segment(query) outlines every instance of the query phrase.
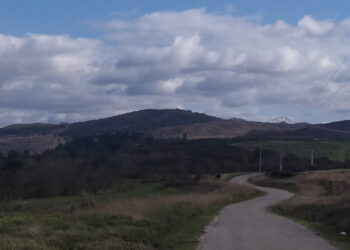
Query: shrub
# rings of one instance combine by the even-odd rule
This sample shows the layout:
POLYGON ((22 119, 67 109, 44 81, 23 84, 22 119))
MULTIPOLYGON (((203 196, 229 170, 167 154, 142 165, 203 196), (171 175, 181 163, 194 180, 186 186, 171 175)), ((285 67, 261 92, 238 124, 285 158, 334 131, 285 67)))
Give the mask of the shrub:
POLYGON ((283 172, 277 171, 270 171, 272 172, 267 172, 266 175, 273 178, 289 178, 294 176, 295 174, 294 172, 288 171, 281 171, 283 172))

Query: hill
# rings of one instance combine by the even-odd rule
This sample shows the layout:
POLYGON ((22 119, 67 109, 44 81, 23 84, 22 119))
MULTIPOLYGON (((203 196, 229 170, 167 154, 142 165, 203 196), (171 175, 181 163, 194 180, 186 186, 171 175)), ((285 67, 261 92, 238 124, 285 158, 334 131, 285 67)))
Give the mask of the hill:
POLYGON ((119 131, 138 132, 152 136, 157 139, 180 139, 184 137, 188 139, 230 138, 235 138, 239 141, 251 141, 259 139, 261 137, 272 140, 279 139, 281 130, 285 130, 284 135, 285 139, 290 140, 312 140, 317 139, 321 140, 350 141, 350 121, 337 122, 326 124, 317 125, 307 124, 286 124, 282 127, 272 123, 257 122, 240 119, 222 119, 204 114, 186 110, 174 109, 147 109, 128 113, 102 119, 79 122, 68 124, 44 124, 40 123, 11 125, 0 129, 0 152, 6 153, 11 149, 22 151, 27 150, 32 153, 40 153, 48 149, 52 149, 65 142, 73 140, 80 137, 92 137, 108 133, 114 133, 119 131))
POLYGON ((200 113, 185 110, 175 109, 155 110, 157 109, 147 109, 128 113, 107 118, 69 124, 43 124, 39 123, 29 124, 19 124, 7 126, 0 129, 0 152, 6 153, 11 149, 22 151, 27 150, 32 153, 38 153, 54 148, 60 144, 64 143, 78 137, 87 136, 95 136, 107 133, 111 133, 119 131, 141 132, 146 134, 150 134, 158 129, 174 126, 182 126, 222 120, 216 117, 200 113))
POLYGON ((33 123, 35 124, 17 124, 11 125, 1 128, 0 129, 0 136, 20 136, 39 135, 53 133, 58 131, 64 129, 66 125, 62 124, 59 125, 51 124, 33 123))
POLYGON ((323 124, 321 124, 319 125, 325 128, 339 130, 346 131, 350 131, 350 120, 345 120, 343 121, 339 121, 323 124))
POLYGON ((138 132, 151 133, 151 132, 165 127, 187 125, 222 120, 219 118, 200 113, 185 110, 175 109, 156 110, 148 109, 149 110, 144 110, 132 112, 108 118, 84 122, 74 123, 70 125, 63 131, 59 134, 73 136, 87 136, 103 134, 121 130, 138 132))

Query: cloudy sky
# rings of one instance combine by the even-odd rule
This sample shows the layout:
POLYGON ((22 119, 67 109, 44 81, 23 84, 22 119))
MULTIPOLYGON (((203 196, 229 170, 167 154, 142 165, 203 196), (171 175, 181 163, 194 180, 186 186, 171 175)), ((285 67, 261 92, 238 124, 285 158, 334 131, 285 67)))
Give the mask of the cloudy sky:
POLYGON ((246 0, 236 1, 184 1, 139 0, 131 1, 85 0, 35 1, 1 0, 0 17, 0 126, 15 123, 40 122, 67 122, 100 118, 147 108, 183 108, 227 118, 238 117, 254 120, 268 121, 277 116, 289 116, 293 121, 324 122, 334 120, 348 119, 350 112, 350 57, 350 18, 347 11, 350 7, 350 1, 331 1, 309 0, 279 1, 275 0, 259 1, 246 0))

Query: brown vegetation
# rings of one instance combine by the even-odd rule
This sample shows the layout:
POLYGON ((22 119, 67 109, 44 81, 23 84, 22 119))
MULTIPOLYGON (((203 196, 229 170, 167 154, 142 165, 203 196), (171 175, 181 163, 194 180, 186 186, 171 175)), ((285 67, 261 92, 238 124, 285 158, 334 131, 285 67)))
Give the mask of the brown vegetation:
POLYGON ((350 170, 329 170, 327 171, 313 171, 301 173, 292 178, 280 179, 266 178, 255 180, 257 184, 287 189, 296 193, 294 197, 277 205, 274 209, 279 212, 286 215, 302 219, 319 225, 324 226, 333 231, 337 234, 344 231, 350 234, 350 170))
POLYGON ((191 187, 190 193, 167 196, 155 196, 148 198, 142 198, 142 197, 130 199, 119 200, 115 200, 105 204, 101 204, 89 209, 83 211, 79 211, 78 214, 93 214, 95 213, 107 215, 119 215, 130 216, 134 218, 142 218, 147 215, 147 213, 153 209, 170 206, 179 203, 186 203, 197 208, 203 209, 211 204, 224 200, 229 200, 234 197, 238 199, 243 198, 252 194, 256 191, 246 186, 221 182, 202 182, 191 187))

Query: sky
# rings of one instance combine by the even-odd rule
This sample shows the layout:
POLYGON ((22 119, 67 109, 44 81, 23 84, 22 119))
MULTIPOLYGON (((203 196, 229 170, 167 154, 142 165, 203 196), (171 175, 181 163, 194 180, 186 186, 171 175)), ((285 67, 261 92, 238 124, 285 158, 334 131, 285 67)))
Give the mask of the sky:
POLYGON ((287 116, 294 122, 311 122, 316 123, 348 119, 350 112, 350 71, 350 18, 349 13, 350 1, 340 0, 327 1, 317 0, 291 1, 269 0, 264 1, 242 0, 236 1, 212 0, 196 1, 182 0, 172 1, 150 0, 119 1, 113 0, 62 0, 58 1, 36 0, 31 1, 17 0, 0 0, 0 126, 16 123, 48 122, 55 123, 80 121, 105 117, 148 108, 179 108, 201 112, 225 118, 239 117, 250 120, 269 121, 278 116, 287 116))

